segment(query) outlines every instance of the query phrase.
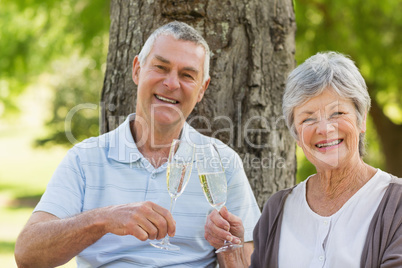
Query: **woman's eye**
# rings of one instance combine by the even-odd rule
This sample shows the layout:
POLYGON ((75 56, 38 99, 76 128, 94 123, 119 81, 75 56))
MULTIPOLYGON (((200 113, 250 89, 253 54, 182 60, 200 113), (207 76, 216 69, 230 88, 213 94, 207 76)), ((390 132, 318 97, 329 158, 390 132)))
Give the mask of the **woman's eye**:
POLYGON ((341 112, 334 112, 332 115, 332 117, 337 116, 343 115, 345 113, 341 112))
POLYGON ((156 65, 156 69, 157 68, 161 70, 165 70, 166 68, 164 66, 160 65, 156 65))
POLYGON ((306 119, 305 119, 301 122, 304 123, 309 123, 313 122, 313 118, 308 118, 306 119))

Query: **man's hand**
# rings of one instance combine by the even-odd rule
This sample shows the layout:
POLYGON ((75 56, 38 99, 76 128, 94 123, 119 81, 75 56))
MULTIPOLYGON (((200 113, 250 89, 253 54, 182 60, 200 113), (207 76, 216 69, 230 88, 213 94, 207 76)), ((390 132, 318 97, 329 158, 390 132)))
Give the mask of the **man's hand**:
POLYGON ((223 246, 224 240, 228 240, 235 244, 241 244, 244 240, 244 228, 241 219, 228 211, 226 207, 223 207, 219 213, 215 210, 208 215, 205 227, 205 233, 204 238, 215 248, 219 248, 223 246))
POLYGON ((15 250, 15 255, 16 261, 19 267, 53 267, 61 265, 67 262, 83 250, 94 243, 107 233, 112 233, 118 235, 132 235, 143 241, 147 239, 160 239, 164 237, 168 234, 172 237, 175 233, 175 222, 170 212, 166 209, 156 204, 146 200, 145 202, 111 206, 90 210, 72 217, 64 219, 60 219, 53 215, 48 213, 39 211, 32 214, 28 222, 17 239, 15 250))
POLYGON ((164 238, 167 234, 170 236, 174 236, 175 232, 175 222, 170 212, 166 209, 150 201, 147 201, 139 203, 134 203, 108 207, 105 212, 109 215, 106 228, 107 232, 113 233, 117 235, 132 235, 142 241, 149 239, 151 240, 164 238))

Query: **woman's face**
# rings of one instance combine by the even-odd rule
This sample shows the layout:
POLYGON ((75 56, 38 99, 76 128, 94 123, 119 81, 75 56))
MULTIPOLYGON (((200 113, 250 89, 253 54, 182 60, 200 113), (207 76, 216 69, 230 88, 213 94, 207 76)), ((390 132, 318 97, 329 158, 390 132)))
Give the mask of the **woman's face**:
POLYGON ((331 89, 327 89, 321 94, 311 99, 307 102, 295 108, 294 113, 295 124, 298 135, 298 139, 297 143, 303 150, 308 160, 319 170, 342 168, 359 160, 359 134, 365 131, 366 120, 364 116, 361 128, 357 124, 357 119, 355 107, 351 100, 343 98, 331 89))

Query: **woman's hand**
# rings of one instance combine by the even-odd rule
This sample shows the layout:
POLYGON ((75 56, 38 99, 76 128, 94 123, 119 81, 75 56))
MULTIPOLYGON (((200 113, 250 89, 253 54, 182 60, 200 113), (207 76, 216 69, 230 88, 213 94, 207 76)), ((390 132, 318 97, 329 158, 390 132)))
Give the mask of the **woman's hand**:
POLYGON ((206 240, 210 243, 210 245, 217 249, 223 246, 225 240, 230 241, 235 244, 239 244, 243 243, 244 239, 244 228, 241 219, 228 211, 226 207, 224 207, 218 212, 215 210, 208 215, 207 220, 205 226, 205 232, 204 236, 206 240))

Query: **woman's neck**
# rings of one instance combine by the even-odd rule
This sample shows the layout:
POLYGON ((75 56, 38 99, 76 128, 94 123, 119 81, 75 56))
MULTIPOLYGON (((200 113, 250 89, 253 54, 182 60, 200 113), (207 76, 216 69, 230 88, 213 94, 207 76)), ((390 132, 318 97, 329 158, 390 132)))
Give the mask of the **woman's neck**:
POLYGON ((352 191, 355 189, 359 189, 367 182, 369 178, 367 176, 368 169, 367 165, 362 162, 355 166, 350 166, 346 168, 340 169, 336 169, 321 171, 317 172, 315 181, 315 186, 318 190, 329 198, 334 198, 338 196, 346 191, 352 191))
POLYGON ((323 216, 328 216, 333 214, 337 211, 361 188, 374 176, 376 169, 366 164, 360 159, 360 160, 341 169, 322 170, 317 172, 317 174, 310 178, 307 184, 307 200, 311 208, 317 213, 323 216))

